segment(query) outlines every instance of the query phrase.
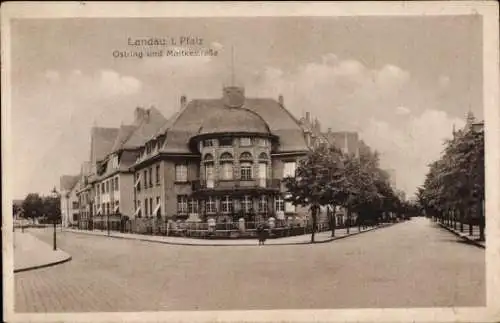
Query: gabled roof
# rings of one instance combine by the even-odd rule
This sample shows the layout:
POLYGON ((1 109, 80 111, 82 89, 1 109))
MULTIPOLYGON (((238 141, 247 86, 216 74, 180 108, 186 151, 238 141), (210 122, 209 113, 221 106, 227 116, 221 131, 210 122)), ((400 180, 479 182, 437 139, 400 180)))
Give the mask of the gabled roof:
POLYGON ((229 128, 232 122, 240 126, 240 131, 258 130, 262 131, 266 128, 274 135, 280 136, 280 144, 279 151, 305 151, 308 149, 304 139, 302 130, 297 120, 280 104, 275 99, 246 98, 242 108, 234 108, 241 110, 235 113, 226 113, 228 108, 224 104, 223 99, 196 99, 191 101, 181 110, 163 125, 160 132, 155 135, 166 133, 167 137, 163 147, 159 150, 165 152, 186 153, 190 153, 188 144, 191 137, 199 134, 200 128, 203 131, 204 120, 213 116, 216 120, 219 116, 226 119, 220 121, 224 123, 223 127, 214 122, 210 126, 213 131, 219 131, 223 128, 226 129, 236 130, 237 126, 229 128), (244 115, 244 120, 252 120, 250 125, 242 125, 238 119, 244 115), (250 117, 248 112, 240 112, 242 110, 248 110, 260 118, 250 117))
POLYGON ((118 128, 93 127, 91 131, 91 163, 94 164, 98 161, 103 160, 111 151, 119 131, 118 128))
POLYGON ((142 146, 156 134, 162 126, 167 122, 166 118, 155 108, 153 107, 147 110, 148 116, 142 120, 133 131, 127 140, 123 143, 122 148, 127 149, 133 149, 142 146))
POLYGON ((70 191, 75 187, 78 182, 80 178, 80 175, 62 175, 60 179, 60 190, 63 191, 70 191))
POLYGON ((133 133, 134 131, 137 127, 136 125, 122 125, 120 127, 111 151, 112 152, 118 151, 118 150, 122 148, 123 144, 128 140, 133 133))

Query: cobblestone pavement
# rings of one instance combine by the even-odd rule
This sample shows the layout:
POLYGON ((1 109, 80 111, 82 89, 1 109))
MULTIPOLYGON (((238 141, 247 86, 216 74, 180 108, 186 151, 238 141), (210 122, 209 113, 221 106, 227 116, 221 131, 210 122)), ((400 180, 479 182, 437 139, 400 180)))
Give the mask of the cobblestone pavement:
MULTIPOLYGON (((50 312, 192 310, 310 309, 319 308, 381 307, 485 306, 485 254, 483 249, 462 243, 461 239, 424 218, 418 218, 397 225, 325 244, 285 246, 238 246, 225 248, 176 246, 129 240, 63 233, 59 235, 59 246, 73 256, 73 261, 58 266, 15 274, 16 312, 50 312)), ((50 241, 50 230, 33 232, 42 240, 50 241)))

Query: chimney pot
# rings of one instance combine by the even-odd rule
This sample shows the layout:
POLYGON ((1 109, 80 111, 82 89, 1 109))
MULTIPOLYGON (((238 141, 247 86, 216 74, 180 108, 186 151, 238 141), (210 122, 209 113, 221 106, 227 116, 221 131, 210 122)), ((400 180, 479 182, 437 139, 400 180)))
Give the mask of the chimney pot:
POLYGON ((310 122, 310 112, 306 112, 306 121, 309 122, 310 122))
POLYGON ((330 126, 328 129, 328 133, 331 133, 332 132, 332 128, 330 126))
POLYGON ((279 95, 278 100, 279 104, 283 106, 284 104, 284 100, 283 95, 279 95))

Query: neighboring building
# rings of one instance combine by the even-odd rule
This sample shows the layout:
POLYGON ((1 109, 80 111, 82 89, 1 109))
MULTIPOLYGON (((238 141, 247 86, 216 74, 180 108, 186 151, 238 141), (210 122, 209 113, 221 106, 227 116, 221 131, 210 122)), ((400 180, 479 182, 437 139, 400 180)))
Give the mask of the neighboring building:
POLYGON ((69 227, 75 225, 78 223, 80 207, 77 192, 79 185, 80 176, 63 175, 60 179, 60 186, 61 200, 60 204, 62 225, 65 227, 69 227))

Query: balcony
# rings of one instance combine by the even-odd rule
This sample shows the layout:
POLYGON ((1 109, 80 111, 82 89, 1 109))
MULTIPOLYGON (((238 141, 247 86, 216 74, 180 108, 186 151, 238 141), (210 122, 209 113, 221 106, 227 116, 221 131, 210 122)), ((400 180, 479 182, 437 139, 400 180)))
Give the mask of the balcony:
POLYGON ((257 191, 261 190, 268 191, 279 191, 281 186, 281 181, 278 179, 256 179, 247 181, 241 180, 215 180, 209 181, 201 180, 191 181, 193 192, 216 191, 257 191))

